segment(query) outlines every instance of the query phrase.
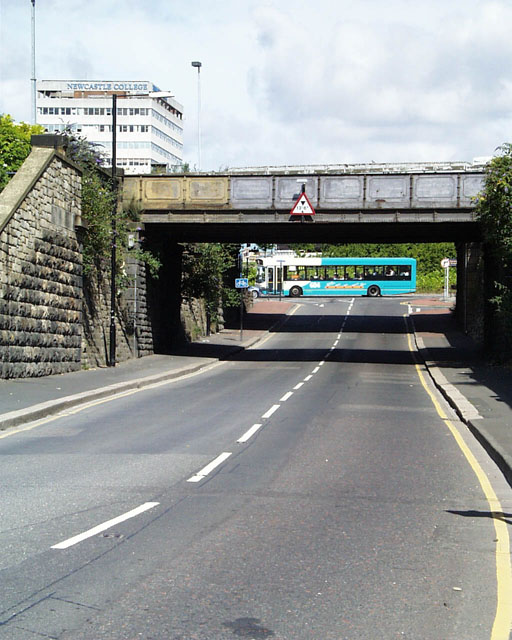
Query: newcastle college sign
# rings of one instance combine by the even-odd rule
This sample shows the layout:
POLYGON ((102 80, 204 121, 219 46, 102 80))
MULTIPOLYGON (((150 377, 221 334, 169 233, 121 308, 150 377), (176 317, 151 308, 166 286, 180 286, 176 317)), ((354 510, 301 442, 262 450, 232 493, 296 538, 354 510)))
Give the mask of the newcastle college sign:
POLYGON ((81 91, 146 91, 146 92, 155 90, 151 82, 121 82, 99 81, 89 81, 73 82, 67 82, 64 90, 81 91))

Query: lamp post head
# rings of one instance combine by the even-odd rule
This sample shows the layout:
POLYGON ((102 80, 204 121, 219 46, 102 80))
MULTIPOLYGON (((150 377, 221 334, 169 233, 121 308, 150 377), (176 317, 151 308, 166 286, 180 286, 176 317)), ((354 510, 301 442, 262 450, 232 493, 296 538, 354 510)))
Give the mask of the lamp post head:
POLYGON ((199 73, 201 66, 202 68, 202 63, 199 61, 192 61, 191 64, 192 66, 197 68, 199 73))

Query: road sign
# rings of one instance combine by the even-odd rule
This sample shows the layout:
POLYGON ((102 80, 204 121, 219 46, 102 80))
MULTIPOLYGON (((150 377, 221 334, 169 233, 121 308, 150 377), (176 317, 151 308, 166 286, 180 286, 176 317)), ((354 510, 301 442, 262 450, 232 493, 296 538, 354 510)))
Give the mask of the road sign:
POLYGON ((450 267, 454 267, 457 266, 457 259, 449 259, 449 265, 450 267))
POLYGON ((248 278, 236 278, 235 281, 235 288, 241 289, 246 288, 248 288, 249 284, 248 282, 248 278))
POLYGON ((441 267, 446 268, 448 268, 450 265, 450 260, 449 258, 445 258, 441 260, 441 267))
POLYGON ((300 215, 315 215, 315 211, 305 192, 301 193, 289 214, 295 216, 300 215))

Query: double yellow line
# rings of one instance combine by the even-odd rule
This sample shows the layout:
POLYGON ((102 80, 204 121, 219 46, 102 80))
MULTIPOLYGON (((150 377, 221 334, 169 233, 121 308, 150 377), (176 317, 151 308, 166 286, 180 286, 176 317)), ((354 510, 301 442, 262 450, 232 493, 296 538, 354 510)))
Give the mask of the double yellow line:
MULTIPOLYGON (((475 474, 481 486, 490 509, 496 535, 496 545, 495 550, 497 585, 497 607, 490 640, 509 640, 512 627, 512 570, 508 526, 506 522, 501 504, 487 476, 464 440, 461 434, 451 419, 446 415, 437 399, 427 385, 423 372, 417 362, 415 366, 418 376, 423 387, 429 396, 439 416, 443 420, 475 474)), ((416 353, 411 340, 411 335, 408 330, 407 334, 410 352, 416 353)), ((404 317, 407 325, 407 316, 404 317)))

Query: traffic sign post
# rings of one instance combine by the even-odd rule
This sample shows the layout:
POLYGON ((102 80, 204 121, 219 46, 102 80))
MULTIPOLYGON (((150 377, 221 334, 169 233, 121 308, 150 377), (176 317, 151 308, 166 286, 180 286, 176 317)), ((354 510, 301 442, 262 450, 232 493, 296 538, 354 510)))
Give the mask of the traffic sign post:
POLYGON ((450 267, 457 266, 457 259, 443 258, 441 261, 441 266, 445 269, 444 280, 444 299, 447 300, 449 296, 449 271, 450 267))
POLYGON ((249 285, 248 278, 240 277, 235 279, 235 288, 240 290, 240 341, 244 340, 243 339, 243 311, 244 313, 243 305, 244 299, 243 290, 248 288, 249 285))

